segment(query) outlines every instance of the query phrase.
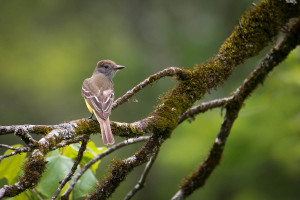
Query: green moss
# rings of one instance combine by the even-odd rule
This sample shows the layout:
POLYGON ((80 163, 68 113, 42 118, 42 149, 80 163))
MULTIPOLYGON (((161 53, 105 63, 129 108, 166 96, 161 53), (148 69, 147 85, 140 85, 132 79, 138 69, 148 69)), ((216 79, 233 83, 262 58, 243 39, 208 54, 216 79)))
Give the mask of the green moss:
POLYGON ((13 185, 12 185, 5 189, 8 191, 5 194, 5 196, 11 196, 9 197, 15 196, 20 193, 23 192, 23 188, 31 188, 35 186, 41 178, 42 174, 46 167, 46 161, 42 155, 41 156, 29 157, 26 161, 23 167, 24 172, 24 176, 20 178, 19 182, 19 186, 13 185))
POLYGON ((37 184, 42 175, 43 172, 46 168, 46 161, 44 157, 42 156, 36 156, 32 157, 29 157, 26 161, 23 167, 24 172, 24 176, 20 179, 21 184, 23 181, 25 185, 28 182, 33 186, 37 184))
POLYGON ((134 134, 138 132, 137 131, 135 127, 133 126, 129 126, 129 128, 132 134, 133 132, 134 134))
POLYGON ((132 169, 132 168, 127 165, 121 160, 114 158, 111 162, 110 167, 109 165, 109 170, 111 174, 110 176, 106 176, 104 177, 100 180, 95 192, 87 199, 106 199, 113 193, 115 189, 120 183, 120 182, 124 180, 126 176, 132 169))
POLYGON ((114 158, 111 162, 111 164, 109 168, 109 170, 112 176, 120 180, 124 180, 126 176, 126 174, 127 174, 132 170, 128 167, 129 166, 125 164, 123 160, 121 160, 114 158))
POLYGON ((235 27, 233 32, 229 38, 225 42, 220 49, 217 58, 214 59, 220 62, 229 65, 237 65, 242 63, 246 59, 250 57, 258 54, 258 52, 270 42, 272 41, 273 37, 277 35, 282 25, 284 25, 287 21, 289 19, 294 16, 299 15, 299 4, 295 6, 291 4, 286 3, 286 1, 279 1, 267 0, 259 4, 254 8, 247 11, 245 13, 240 20, 240 25, 235 27))
MULTIPOLYGON (((240 19, 240 25, 236 26, 232 34, 224 43, 221 47, 217 55, 206 63, 201 65, 195 65, 194 71, 184 70, 182 74, 189 77, 189 79, 179 79, 181 80, 180 84, 165 95, 162 99, 161 104, 157 106, 154 112, 149 115, 154 116, 154 120, 153 124, 155 133, 162 135, 167 134, 176 127, 179 115, 188 109, 195 101, 199 99, 207 92, 216 87, 223 85, 238 64, 242 63, 248 58, 255 55, 273 39, 273 37, 277 35, 281 26, 290 18, 298 14, 299 16, 299 4, 297 4, 298 8, 291 4, 288 4, 284 1, 274 1, 268 0, 259 4, 255 7, 247 11, 240 19)), ((163 137, 167 137, 170 135, 166 135, 163 137)))
POLYGON ((76 132, 77 135, 81 135, 91 133, 99 133, 100 131, 100 126, 98 122, 94 120, 90 120, 82 119, 77 122, 78 127, 77 127, 75 132, 76 132))
POLYGON ((49 127, 43 126, 34 126, 33 129, 33 133, 36 134, 40 134, 44 135, 49 133, 49 132, 53 130, 54 129, 49 127))
POLYGON ((113 134, 118 136, 125 137, 129 137, 127 138, 134 137, 140 136, 145 134, 144 130, 141 128, 137 126, 133 125, 129 123, 123 124, 112 123, 111 127, 113 134))
MULTIPOLYGON (((161 100, 161 104, 156 107, 155 111, 150 114, 153 121, 150 125, 153 129, 154 134, 145 145, 139 151, 135 153, 136 159, 133 163, 125 163, 121 160, 114 159, 110 168, 111 175, 105 178, 100 182, 97 191, 88 199, 104 199, 108 198, 119 184, 134 167, 146 162, 155 150, 158 149, 162 142, 161 138, 168 138, 177 124, 178 117, 196 101, 212 89, 222 85, 226 81, 233 71, 236 66, 242 63, 248 58, 257 54, 260 50, 271 42, 274 36, 278 34, 280 27, 286 23, 288 19, 299 14, 300 9, 299 4, 295 5, 286 3, 284 0, 266 0, 244 14, 240 20, 240 25, 235 27, 233 32, 221 47, 217 55, 206 63, 201 65, 195 65, 194 71, 186 70, 182 70, 182 76, 177 74, 177 79, 181 82, 178 86, 166 93, 161 100)), ((222 155, 222 147, 215 142, 210 154, 212 159, 207 160, 196 171, 186 178, 182 186, 186 193, 191 193, 198 187, 204 184, 210 174, 216 165, 218 165, 222 155)), ((120 132, 128 131, 134 133, 140 132, 135 127, 127 126, 116 126, 116 129, 122 129, 120 132)), ((240 104, 225 105, 232 110, 239 109, 240 104)), ((236 118, 236 113, 232 112, 231 118, 236 118)), ((149 80, 153 81, 154 77, 150 75, 149 80)))

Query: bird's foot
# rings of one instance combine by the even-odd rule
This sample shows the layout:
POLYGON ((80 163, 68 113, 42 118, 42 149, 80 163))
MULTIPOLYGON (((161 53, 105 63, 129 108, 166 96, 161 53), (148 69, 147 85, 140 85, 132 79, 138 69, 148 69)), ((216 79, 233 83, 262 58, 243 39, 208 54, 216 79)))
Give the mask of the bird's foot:
POLYGON ((94 113, 93 112, 89 118, 88 116, 88 119, 92 119, 94 113))

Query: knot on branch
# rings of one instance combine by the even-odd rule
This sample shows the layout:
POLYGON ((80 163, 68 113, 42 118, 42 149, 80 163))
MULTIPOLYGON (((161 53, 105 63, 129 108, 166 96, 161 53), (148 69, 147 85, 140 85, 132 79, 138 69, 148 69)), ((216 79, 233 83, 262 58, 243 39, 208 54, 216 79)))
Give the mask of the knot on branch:
POLYGON ((18 127, 17 127, 14 134, 19 137, 21 138, 21 140, 25 142, 29 147, 33 147, 38 146, 38 142, 32 138, 32 137, 29 133, 27 129, 26 129, 22 126, 18 127))

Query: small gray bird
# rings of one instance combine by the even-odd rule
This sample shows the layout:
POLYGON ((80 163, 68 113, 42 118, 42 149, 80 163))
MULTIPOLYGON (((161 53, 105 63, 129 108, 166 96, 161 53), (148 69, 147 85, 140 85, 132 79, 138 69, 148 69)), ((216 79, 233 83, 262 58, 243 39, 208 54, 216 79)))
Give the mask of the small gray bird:
POLYGON ((100 125, 102 136, 103 143, 106 145, 110 145, 114 143, 114 138, 112 134, 110 124, 109 117, 112 107, 114 99, 114 92, 112 79, 118 70, 123 69, 125 66, 116 65, 116 63, 110 60, 102 60, 98 62, 96 67, 91 77, 84 80, 82 87, 81 94, 84 98, 88 109, 91 113, 95 115, 100 125))

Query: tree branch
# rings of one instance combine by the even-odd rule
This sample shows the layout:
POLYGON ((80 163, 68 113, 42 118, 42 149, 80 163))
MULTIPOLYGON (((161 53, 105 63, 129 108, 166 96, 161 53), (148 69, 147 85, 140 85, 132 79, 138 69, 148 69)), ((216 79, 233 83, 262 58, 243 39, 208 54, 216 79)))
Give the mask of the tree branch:
POLYGON ((86 149, 86 146, 89 139, 89 137, 85 137, 78 152, 78 154, 71 169, 69 173, 61 182, 58 189, 56 191, 52 197, 52 200, 55 200, 65 185, 71 178, 74 174, 79 164, 83 157, 83 154, 86 149))
POLYGON ((300 17, 294 22, 292 23, 292 27, 289 32, 285 35, 284 39, 274 47, 268 53, 257 68, 247 77, 239 88, 235 92, 232 97, 234 98, 229 98, 226 107, 226 114, 220 130, 216 139, 211 149, 209 154, 203 163, 199 167, 197 170, 187 177, 185 178, 184 183, 180 187, 179 191, 173 196, 172 200, 179 200, 184 199, 197 189, 203 186, 210 175, 219 163, 224 149, 227 138, 231 130, 233 124, 244 102, 257 87, 265 80, 267 76, 272 70, 276 66, 282 61, 284 60, 289 53, 291 51, 299 44, 300 40, 300 17))
POLYGON ((146 165, 146 166, 138 182, 132 190, 125 196, 124 200, 128 200, 132 198, 137 192, 143 188, 146 180, 147 176, 148 175, 151 168, 156 159, 158 152, 155 152, 153 156, 150 159, 146 165))
POLYGON ((105 151, 100 154, 93 159, 91 160, 82 167, 82 168, 74 177, 66 190, 62 196, 61 194, 61 199, 64 200, 70 199, 69 198, 69 196, 73 189, 75 185, 83 174, 94 164, 101 159, 106 156, 118 149, 122 147, 126 146, 130 144, 138 143, 139 142, 148 140, 151 137, 149 136, 141 136, 143 137, 129 139, 121 142, 112 146, 105 151))
POLYGON ((18 182, 12 185, 6 185, 0 189, 0 200, 4 197, 8 197, 15 196, 20 193, 31 187, 35 186, 39 181, 45 169, 46 164, 45 155, 53 148, 59 143, 63 140, 68 139, 74 137, 75 132, 75 128, 79 126, 75 123, 65 123, 65 129, 56 129, 52 130, 49 134, 44 137, 37 142, 37 145, 34 145, 35 148, 31 154, 31 156, 27 158, 24 164, 24 176, 20 177, 18 182))
POLYGON ((189 75, 188 70, 184 70, 180 68, 176 67, 170 67, 150 76, 133 88, 125 93, 124 95, 116 100, 113 105, 113 109, 127 101, 134 95, 148 85, 151 84, 156 81, 167 76, 172 76, 170 77, 176 76, 180 80, 187 79, 189 75))
POLYGON ((173 130, 177 127, 179 116, 192 106, 194 102, 202 97, 206 92, 223 84, 231 74, 235 67, 245 61, 246 59, 255 55, 272 40, 272 38, 278 34, 280 27, 286 23, 290 17, 299 15, 299 5, 295 6, 287 5, 285 1, 276 1, 276 3, 271 3, 268 1, 264 1, 246 13, 241 19, 241 26, 237 26, 234 31, 221 47, 217 55, 207 63, 196 66, 189 76, 191 78, 180 81, 179 85, 167 93, 162 99, 162 101, 148 117, 144 127, 152 130, 154 134, 151 138, 140 151, 136 152, 134 156, 122 161, 115 161, 111 168, 113 169, 111 175, 100 182, 97 189, 88 199, 105 199, 109 197, 116 188, 125 178, 130 171, 135 167, 147 162, 154 148, 159 148, 163 142, 171 135, 173 130), (270 16, 269 13, 278 13, 270 16))
POLYGON ((44 200, 38 193, 35 189, 30 190, 34 193, 39 200, 44 200))
MULTIPOLYGON (((178 85, 161 98, 161 102, 148 117, 137 122, 131 123, 112 123, 112 129, 115 135, 127 137, 132 137, 152 132, 153 134, 143 147, 132 156, 123 160, 113 160, 110 168, 111 174, 100 182, 96 190, 88 199, 105 199, 110 196, 118 186, 133 169, 138 166, 149 161, 154 152, 158 151, 163 142, 169 137, 177 126, 181 116, 191 116, 200 111, 217 105, 216 102, 204 108, 198 108, 193 111, 189 110, 195 102, 212 89, 221 86, 228 78, 237 65, 241 64, 247 59, 257 54, 278 34, 281 27, 292 17, 299 16, 300 4, 295 5, 283 0, 272 1, 266 0, 247 12, 241 17, 239 25, 235 27, 234 31, 221 47, 217 55, 206 63, 200 65, 196 65, 193 71, 184 69, 174 68, 169 68, 151 76, 130 91, 114 103, 114 108, 126 101, 144 87, 165 76, 176 76, 179 81, 178 85)), ((32 125, 14 126, 0 126, 0 135, 11 134, 21 130, 23 140, 33 148, 31 156, 27 158, 24 167, 24 174, 15 185, 7 185, 0 189, 0 199, 4 197, 14 196, 37 184, 45 168, 46 163, 44 156, 59 144, 63 144, 63 140, 72 140, 79 135, 95 133, 100 132, 99 125, 96 121, 81 119, 53 126, 36 126, 32 125), (43 138, 38 141, 33 140, 31 136, 27 134, 44 134, 43 138)), ((210 153, 212 156, 216 153, 221 155, 222 151, 221 146, 226 140, 233 122, 242 104, 241 104, 254 88, 251 84, 257 84, 263 81, 269 70, 265 70, 256 75, 253 73, 253 77, 257 76, 257 82, 247 82, 241 86, 242 91, 237 91, 234 98, 229 102, 235 102, 226 104, 226 115, 220 131, 215 143, 210 153)), ((273 61, 268 64, 261 64, 271 66, 278 63, 286 57, 288 49, 295 46, 295 37, 299 43, 299 31, 292 33, 289 43, 281 48, 273 48, 274 52, 273 57, 266 58, 266 62, 273 61)), ((180 190, 186 195, 195 190, 201 182, 207 180, 205 178, 191 188, 189 184, 193 177, 197 180, 203 174, 208 177, 212 171, 204 171, 208 168, 201 168, 186 180, 186 187, 182 186, 180 190)), ((210 160, 209 156, 207 165, 213 168, 218 164, 219 160, 210 160)))
POLYGON ((0 144, 0 148, 5 148, 13 150, 18 150, 19 148, 18 147, 14 147, 4 144, 0 144))
MULTIPOLYGON (((31 151, 31 148, 29 147, 18 147, 18 148, 7 146, 9 145, 5 145, 6 147, 10 149, 15 150, 15 151, 5 155, 1 156, 0 157, 0 161, 1 163, 2 159, 12 156, 16 155, 17 154, 24 153, 22 152, 27 152, 31 151)), ((2 144, 1 145, 2 147, 2 144)))
POLYGON ((232 99, 233 98, 232 96, 230 97, 224 98, 212 100, 212 101, 202 103, 199 105, 192 108, 188 110, 179 117, 178 124, 180 124, 184 121, 189 118, 191 118, 193 119, 195 115, 206 112, 207 110, 219 107, 223 107, 226 103, 232 99))
POLYGON ((137 152, 134 155, 127 158, 123 160, 118 160, 114 159, 109 169, 111 174, 111 175, 104 178, 100 182, 96 189, 97 190, 86 199, 107 199, 114 191, 130 172, 136 167, 146 162, 150 159, 154 152, 158 152, 160 146, 162 142, 156 135, 152 135, 143 147, 137 152))

